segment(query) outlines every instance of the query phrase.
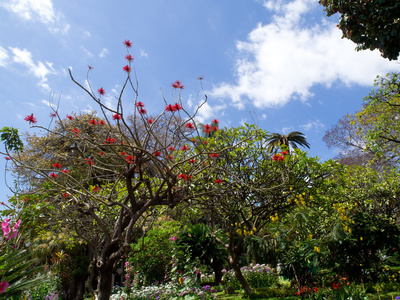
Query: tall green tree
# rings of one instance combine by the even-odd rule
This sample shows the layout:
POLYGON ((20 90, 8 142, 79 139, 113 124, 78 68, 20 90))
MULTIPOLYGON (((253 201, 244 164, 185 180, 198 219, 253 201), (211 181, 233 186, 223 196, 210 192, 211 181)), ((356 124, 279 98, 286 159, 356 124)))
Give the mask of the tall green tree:
POLYGON ((400 52, 400 46, 398 42, 400 34, 400 2, 396 0, 367 0, 363 1, 355 0, 319 0, 319 3, 324 6, 328 17, 339 12, 340 16, 338 27, 343 31, 343 38, 347 38, 357 44, 357 50, 364 50, 368 49, 372 50, 377 49, 381 52, 382 56, 391 60, 397 60, 400 52))
POLYGON ((286 135, 284 134, 274 133, 267 139, 268 145, 267 151, 271 153, 276 152, 280 149, 281 146, 285 146, 288 150, 293 149, 297 149, 299 145, 308 148, 310 147, 310 145, 307 141, 306 138, 303 133, 297 131, 293 131, 286 135))

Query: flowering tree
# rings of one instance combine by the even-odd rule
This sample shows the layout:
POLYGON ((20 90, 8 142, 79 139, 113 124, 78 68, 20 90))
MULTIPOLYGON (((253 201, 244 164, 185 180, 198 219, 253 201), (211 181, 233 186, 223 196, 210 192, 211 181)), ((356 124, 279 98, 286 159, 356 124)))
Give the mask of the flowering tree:
MULTIPOLYGON (((173 207, 180 203, 209 193, 209 185, 203 183, 217 184, 207 175, 212 168, 215 155, 224 147, 214 148, 212 153, 202 146, 201 129, 196 128, 194 120, 197 111, 191 114, 183 108, 180 96, 181 91, 184 87, 180 81, 172 83, 173 97, 170 101, 165 100, 165 109, 158 115, 152 118, 148 115, 143 102, 139 100, 136 79, 132 70, 133 58, 129 51, 132 42, 124 41, 127 51, 126 59, 129 63, 122 68, 126 73, 126 78, 122 86, 115 109, 107 106, 102 98, 107 91, 102 87, 94 91, 89 83, 87 88, 75 80, 70 70, 71 79, 99 106, 100 115, 69 115, 64 119, 60 118, 58 108, 51 113, 51 117, 57 120, 55 127, 51 129, 36 125, 38 120, 31 114, 24 119, 33 126, 44 130, 45 134, 39 138, 45 147, 35 150, 29 148, 29 139, 24 151, 45 157, 45 161, 37 159, 33 156, 23 158, 20 152, 7 149, 4 153, 14 163, 16 171, 26 179, 20 187, 19 194, 41 195, 41 201, 48 205, 54 218, 62 221, 62 225, 74 229, 76 235, 88 244, 91 254, 91 262, 89 268, 91 281, 98 273, 97 288, 93 289, 90 281, 89 290, 99 300, 109 299, 111 293, 112 271, 116 263, 127 256, 137 228, 144 224, 157 206, 173 207), (124 109, 125 93, 129 88, 135 95, 134 99, 135 111, 128 115, 124 109), (49 143, 51 136, 57 136, 58 143, 53 144, 49 143)), ((208 99, 205 95, 203 103, 208 99)))
POLYGON ((227 150, 216 153, 217 158, 214 162, 213 172, 209 175, 218 188, 214 190, 214 194, 206 196, 205 200, 199 204, 209 217, 210 222, 214 230, 223 230, 226 234, 226 239, 219 238, 215 235, 216 240, 227 249, 230 263, 235 272, 236 276, 246 293, 252 294, 253 290, 246 281, 241 271, 239 259, 244 250, 245 241, 252 236, 259 236, 265 238, 271 238, 265 229, 268 224, 277 220, 297 204, 289 199, 296 193, 303 193, 308 194, 319 186, 324 177, 331 172, 331 166, 321 167, 316 159, 308 157, 297 149, 291 155, 286 151, 272 156, 267 149, 268 145, 268 134, 254 126, 229 129, 221 134, 217 134, 214 139, 209 141, 208 145, 211 149, 214 145, 224 146, 227 150), (246 139, 251 136, 251 140, 246 139))

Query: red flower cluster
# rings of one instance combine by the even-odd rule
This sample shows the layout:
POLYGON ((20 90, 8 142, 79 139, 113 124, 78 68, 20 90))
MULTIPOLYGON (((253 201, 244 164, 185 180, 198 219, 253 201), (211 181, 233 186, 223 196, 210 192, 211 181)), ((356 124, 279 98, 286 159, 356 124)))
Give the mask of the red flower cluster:
POLYGON ((64 193, 62 196, 66 199, 70 198, 69 197, 69 194, 68 193, 64 193))
POLYGON ((115 114, 112 116, 113 120, 121 120, 122 118, 123 117, 119 114, 115 114))
POLYGON ((101 125, 106 125, 106 122, 104 120, 100 120, 99 123, 101 125))
POLYGON ((283 151, 283 152, 273 155, 272 158, 273 161, 284 161, 287 154, 288 156, 289 152, 290 151, 283 151))
POLYGON ((219 125, 219 120, 218 119, 214 119, 212 122, 212 123, 217 125, 218 123, 219 125))
POLYGON ((184 126, 189 129, 194 129, 194 124, 192 123, 188 123, 184 126))
POLYGON ((53 166, 55 168, 62 168, 61 164, 59 163, 54 163, 53 166))
POLYGON ((173 156, 172 155, 168 155, 167 154, 166 159, 168 159, 172 160, 173 158, 173 156))
POLYGON ((105 90, 102 88, 100 88, 97 90, 100 95, 104 95, 105 94, 105 90))
POLYGON ((145 106, 143 102, 139 101, 140 102, 137 102, 136 106, 139 108, 143 108, 145 106))
POLYGON ((93 189, 93 192, 95 192, 99 191, 100 188, 97 186, 96 185, 93 189))
POLYGON ((220 184, 224 181, 220 179, 217 179, 213 181, 217 184, 220 184))
POLYGON ((160 151, 156 151, 152 154, 157 157, 160 156, 161 156, 161 152, 160 151))
POLYGON ((122 43, 128 48, 132 47, 132 42, 131 44, 130 40, 126 40, 122 43))
POLYGON ((188 150, 191 148, 189 146, 185 145, 183 146, 182 146, 181 150, 184 151, 188 150))
POLYGON ((51 177, 56 178, 57 176, 57 174, 53 172, 48 175, 51 177))
POLYGON ((86 163, 89 165, 93 165, 95 163, 91 160, 93 159, 87 158, 86 159, 86 163))
POLYGON ((141 108, 137 111, 141 114, 146 114, 147 112, 147 110, 142 108, 141 108))
POLYGON ((4 156, 4 159, 9 160, 11 160, 11 158, 6 156, 5 158, 4 156))
POLYGON ((33 116, 33 114, 29 115, 24 118, 24 120, 29 122, 29 124, 33 124, 31 123, 35 124, 37 123, 37 119, 33 116))
POLYGON ((94 125, 96 126, 98 123, 95 119, 91 119, 89 122, 89 124, 94 125))
POLYGON ((105 143, 106 144, 110 144, 118 142, 116 140, 116 139, 109 137, 108 137, 105 143))
POLYGON ((207 123, 204 127, 204 132, 206 133, 210 133, 211 131, 211 126, 208 124, 207 123))
POLYGON ((178 177, 179 178, 180 178, 186 181, 188 179, 187 176, 188 175, 186 175, 182 173, 183 174, 179 174, 178 177))
POLYGON ((183 89, 184 87, 185 86, 181 84, 181 81, 177 80, 175 82, 171 84, 172 87, 178 89, 183 89))
POLYGON ((183 109, 181 105, 177 103, 174 104, 176 105, 169 104, 166 106, 165 111, 173 112, 178 111, 183 109))
POLYGON ((134 161, 134 156, 133 155, 129 155, 125 157, 125 159, 128 164, 132 164, 134 161))
POLYGON ((215 158, 219 157, 220 154, 215 154, 217 153, 213 154, 214 153, 210 154, 210 157, 215 158))
POLYGON ((175 151, 176 149, 176 148, 172 146, 167 149, 170 151, 175 151))
POLYGON ((191 159, 190 158, 189 163, 196 163, 196 159, 191 159))
POLYGON ((130 65, 127 65, 123 67, 123 70, 128 73, 132 72, 131 71, 131 67, 128 66, 130 65))
POLYGON ((121 150, 120 155, 121 155, 125 156, 126 154, 126 152, 122 151, 121 150))
POLYGON ((48 116, 52 117, 56 117, 57 116, 57 112, 53 112, 55 113, 50 113, 50 115, 48 116))
POLYGON ((155 122, 151 119, 148 119, 147 122, 148 124, 152 124, 155 122))
POLYGON ((66 174, 69 174, 70 173, 69 170, 65 169, 63 169, 62 172, 66 174))
POLYGON ((73 116, 69 115, 67 115, 67 117, 69 120, 73 120, 75 118, 73 116))
POLYGON ((125 56, 126 60, 130 62, 134 60, 134 58, 129 54, 125 56))
POLYGON ((336 290, 340 288, 340 284, 333 283, 332 287, 334 287, 332 288, 336 290))
POLYGON ((77 128, 73 128, 71 131, 74 133, 79 134, 80 132, 77 128))

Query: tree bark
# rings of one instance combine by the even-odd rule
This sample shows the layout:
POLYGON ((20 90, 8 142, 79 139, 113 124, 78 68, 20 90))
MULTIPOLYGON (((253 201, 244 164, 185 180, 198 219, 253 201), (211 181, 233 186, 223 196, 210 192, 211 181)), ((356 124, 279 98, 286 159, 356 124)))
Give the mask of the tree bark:
POLYGON ((105 263, 104 266, 99 269, 99 276, 98 291, 97 295, 96 300, 109 300, 110 296, 111 296, 112 284, 112 280, 113 264, 109 264, 105 263))
POLYGON ((251 294, 254 292, 247 282, 242 273, 239 265, 236 259, 231 256, 230 257, 230 263, 235 272, 236 277, 241 285, 243 289, 247 294, 251 294))

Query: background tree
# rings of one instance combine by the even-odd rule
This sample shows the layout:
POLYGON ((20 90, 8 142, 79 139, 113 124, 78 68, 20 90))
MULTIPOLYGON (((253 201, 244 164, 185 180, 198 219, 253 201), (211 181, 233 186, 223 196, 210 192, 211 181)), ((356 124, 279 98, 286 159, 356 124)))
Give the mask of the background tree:
POLYGON ((277 152, 280 148, 282 146, 286 146, 289 151, 292 149, 297 149, 299 145, 304 147, 309 148, 310 146, 305 137, 303 133, 297 131, 293 131, 286 135, 277 133, 273 133, 267 140, 268 144, 268 148, 267 149, 269 153, 277 152))
POLYGON ((350 0, 319 0, 319 3, 324 6, 328 17, 339 12, 340 18, 338 26, 343 31, 343 38, 348 38, 357 44, 357 50, 363 50, 368 49, 372 50, 377 49, 381 52, 382 56, 391 60, 397 60, 400 52, 400 46, 398 42, 400 34, 400 3, 396 0, 370 0, 366 1, 350 0))
POLYGON ((296 155, 288 155, 288 151, 279 155, 279 160, 272 159, 270 154, 267 150, 267 144, 268 134, 254 126, 248 127, 234 128, 226 130, 223 135, 216 135, 214 141, 210 141, 207 147, 225 147, 230 148, 235 145, 235 149, 223 151, 214 156, 214 172, 209 175, 214 181, 214 194, 204 197, 204 202, 199 204, 207 217, 208 215, 212 230, 221 230, 226 233, 226 238, 222 239, 215 236, 216 240, 228 250, 228 260, 245 292, 251 295, 253 291, 246 281, 241 271, 239 262, 244 249, 245 242, 252 235, 267 237, 266 232, 262 230, 272 221, 278 219, 295 205, 287 200, 296 191, 307 193, 325 177, 329 169, 319 169, 319 172, 314 172, 314 166, 318 165, 317 161, 306 157, 304 153, 296 150, 296 155), (248 141, 246 143, 240 142, 244 140, 248 141))

